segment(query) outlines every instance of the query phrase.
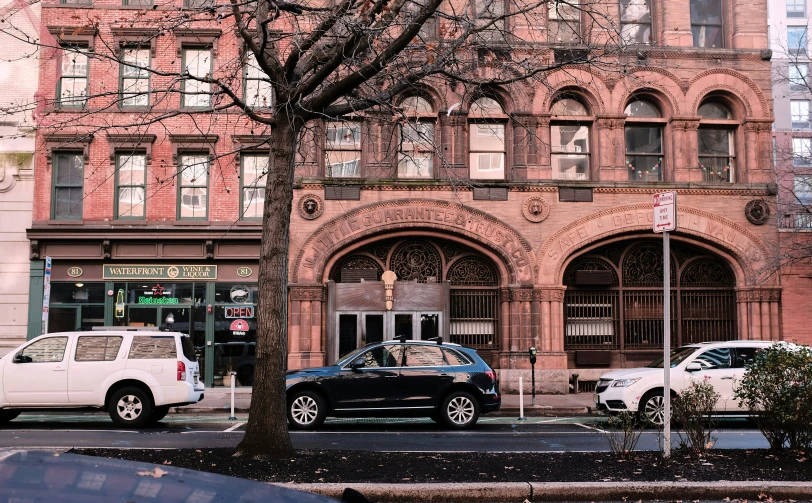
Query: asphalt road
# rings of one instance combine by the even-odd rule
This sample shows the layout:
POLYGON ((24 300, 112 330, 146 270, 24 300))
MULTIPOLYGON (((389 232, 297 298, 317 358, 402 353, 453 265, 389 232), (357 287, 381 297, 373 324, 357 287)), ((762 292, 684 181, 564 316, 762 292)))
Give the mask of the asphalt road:
MULTIPOLYGON (((595 419, 587 417, 565 418, 530 418, 522 422, 510 418, 482 417, 476 429, 463 432, 445 430, 430 420, 419 419, 383 420, 330 420, 318 432, 290 432, 294 447, 300 449, 325 449, 392 451, 466 451, 499 452, 604 451, 609 450, 605 433, 595 419)), ((0 448, 32 448, 65 449, 74 447, 149 448, 184 448, 235 447, 242 436, 247 418, 242 414, 237 421, 229 421, 226 415, 171 415, 153 428, 131 431, 118 429, 105 414, 88 413, 72 415, 42 414, 38 415, 24 414, 0 430, 0 448)), ((716 434, 716 449, 765 448, 769 445, 762 435, 747 422, 730 420, 722 423, 716 434)), ((642 450, 659 450, 658 431, 651 430, 643 433, 637 448, 642 450)))

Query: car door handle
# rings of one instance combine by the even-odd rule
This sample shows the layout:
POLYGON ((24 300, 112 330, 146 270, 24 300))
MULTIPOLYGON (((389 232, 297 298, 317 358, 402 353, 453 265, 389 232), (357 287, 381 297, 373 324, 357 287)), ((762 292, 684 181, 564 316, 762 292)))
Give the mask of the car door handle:
POLYGON ((453 377, 449 374, 445 373, 442 373, 438 375, 441 377, 453 377))
POLYGON ((395 378, 399 376, 396 375, 387 375, 383 377, 387 378, 395 378))
POLYGON ((735 378, 732 376, 724 376, 720 378, 723 380, 732 380, 735 378))
POLYGON ((66 370, 66 369, 62 367, 59 367, 52 369, 52 371, 57 372, 62 372, 66 370))

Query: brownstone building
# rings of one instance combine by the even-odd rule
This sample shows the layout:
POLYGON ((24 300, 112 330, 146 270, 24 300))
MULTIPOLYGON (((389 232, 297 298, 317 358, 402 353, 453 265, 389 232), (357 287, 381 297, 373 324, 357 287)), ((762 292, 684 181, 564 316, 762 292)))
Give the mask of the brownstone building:
MULTIPOLYGON (((801 338, 782 333, 783 305, 780 276, 765 273, 775 254, 778 232, 770 213, 776 194, 772 159, 770 70, 765 0, 606 0, 607 13, 634 47, 622 56, 624 72, 571 65, 545 75, 544 82, 481 90, 426 84, 399 99, 412 118, 402 125, 371 114, 318 123, 301 149, 290 247, 289 367, 321 365, 362 344, 401 336, 424 338, 436 336, 476 348, 496 368, 507 391, 528 371, 527 349, 539 348, 539 389, 565 393, 572 373, 590 382, 607 369, 645 364, 662 351, 662 240, 652 232, 651 194, 668 188, 678 191, 678 230, 672 234, 671 300, 673 345, 711 340, 801 338), (433 138, 436 149, 420 149, 418 138, 433 138), (394 282, 382 281, 386 270, 396 273, 394 282)), ((95 324, 170 325, 191 333, 204 359, 207 384, 220 385, 234 369, 240 384, 251 385, 258 251, 264 182, 256 179, 268 154, 268 134, 224 120, 201 129, 182 113, 136 137, 125 132, 40 134, 34 223, 31 229, 32 287, 29 337, 40 333, 42 259, 53 257, 49 332, 95 324), (207 168, 168 184, 165 178, 192 164, 207 168)), ((59 41, 90 48, 99 37, 111 40, 158 68, 202 59, 233 60, 241 49, 234 37, 208 24, 197 31, 148 38, 148 30, 122 26, 120 19, 135 8, 112 0, 98 0, 91 5, 43 4, 43 21, 59 41), (94 8, 104 20, 95 32, 64 28, 66 14, 94 8)), ((100 92, 112 82, 125 85, 117 67, 74 64, 68 77, 44 61, 39 88, 45 96, 61 96, 66 86, 85 85, 100 92)), ((562 14, 551 11, 541 30, 550 30, 550 40, 539 47, 557 58, 556 49, 597 34, 579 33, 579 10, 569 17, 572 40, 552 33, 562 14)), ((129 111, 122 106, 105 112, 113 123, 129 111)), ((80 113, 68 107, 50 116, 80 113)), ((168 108, 200 105, 178 102, 168 108)))

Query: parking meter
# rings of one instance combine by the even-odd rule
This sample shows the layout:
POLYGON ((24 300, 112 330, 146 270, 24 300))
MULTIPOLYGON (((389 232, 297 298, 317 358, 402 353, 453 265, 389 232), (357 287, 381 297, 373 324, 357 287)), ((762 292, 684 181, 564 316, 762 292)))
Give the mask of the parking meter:
POLYGON ((531 404, 535 406, 535 367, 537 351, 536 346, 529 347, 529 354, 531 366, 531 386, 532 400, 531 404))

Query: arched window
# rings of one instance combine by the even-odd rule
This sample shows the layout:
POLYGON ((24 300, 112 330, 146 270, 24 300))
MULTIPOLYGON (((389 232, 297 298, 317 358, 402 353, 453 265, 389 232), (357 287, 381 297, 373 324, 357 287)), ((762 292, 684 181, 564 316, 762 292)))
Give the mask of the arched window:
POLYGON ((413 96, 405 99, 400 105, 408 120, 399 126, 398 178, 434 178, 435 120, 431 103, 423 97, 413 96))
POLYGON ((658 107, 649 101, 641 100, 636 100, 629 103, 624 111, 627 116, 625 131, 626 161, 629 181, 662 181, 664 165, 663 158, 663 126, 665 122, 658 107))
POLYGON ((494 97, 480 97, 472 103, 469 109, 469 151, 470 175, 471 179, 503 180, 505 176, 505 162, 506 154, 505 141, 506 121, 507 117, 502 106, 494 97))
POLYGON ((711 100, 705 102, 698 108, 698 115, 702 118, 698 132, 698 142, 699 164, 705 182, 734 182, 735 160, 735 132, 736 122, 729 108, 721 102, 711 100))
POLYGON ((590 127, 592 119, 586 106, 579 99, 569 98, 558 98, 551 107, 552 118, 551 127, 551 163, 553 179, 574 180, 590 180, 590 127))

